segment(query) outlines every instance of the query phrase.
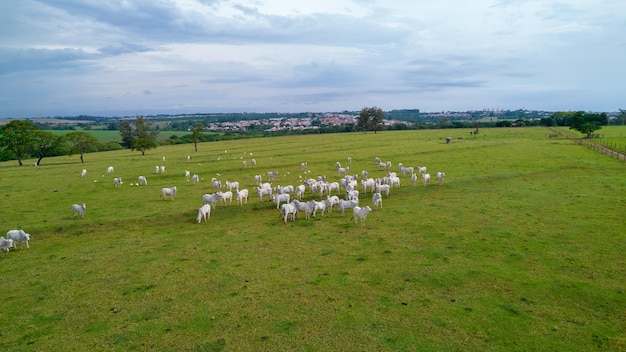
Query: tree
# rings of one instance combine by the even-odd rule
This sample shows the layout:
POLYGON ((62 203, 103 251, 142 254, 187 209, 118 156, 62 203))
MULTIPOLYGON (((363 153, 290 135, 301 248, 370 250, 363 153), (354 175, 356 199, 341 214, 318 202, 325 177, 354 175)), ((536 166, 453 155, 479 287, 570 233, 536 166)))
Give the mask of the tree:
POLYGON ((130 149, 132 147, 133 131, 131 124, 127 121, 123 121, 122 123, 121 121, 119 128, 122 140, 122 143, 123 147, 130 149))
POLYGON ((625 123, 626 119, 626 110, 620 109, 619 108, 619 112, 618 119, 621 119, 622 123, 621 121, 622 127, 625 123))
POLYGON ((194 145, 194 151, 198 152, 197 151, 197 143, 200 141, 204 127, 204 126, 201 122, 196 122, 196 124, 191 136, 191 140, 194 145))
POLYGON ((583 111, 579 111, 572 114, 569 118, 570 129, 573 129, 587 135, 587 138, 591 137, 592 133, 602 128, 602 125, 606 125, 608 122, 608 116, 604 113, 598 114, 584 113, 583 111))
POLYGON ((152 149, 157 147, 156 138, 157 132, 150 132, 149 130, 150 124, 146 123, 142 116, 137 116, 135 123, 134 138, 132 139, 131 150, 140 150, 143 156, 147 150, 152 149))
POLYGON ((34 134, 38 129, 31 121, 25 120, 13 120, 0 129, 0 146, 4 147, 5 153, 9 156, 18 160, 18 163, 21 167, 23 164, 22 160, 30 155, 29 153, 31 148, 34 134))
POLYGON ((48 157, 56 154, 54 150, 57 150, 61 144, 61 138, 57 136, 50 132, 44 131, 35 131, 33 137, 31 146, 32 146, 33 155, 37 156, 38 158, 36 165, 40 165, 41 160, 45 157, 48 157))
POLYGON ((70 155, 75 152, 79 153, 80 157, 81 163, 85 163, 84 162, 83 154, 87 152, 92 148, 97 146, 98 140, 92 135, 88 133, 84 132, 76 131, 78 132, 71 132, 64 136, 64 140, 69 144, 70 148, 70 155))
POLYGON ((384 124, 384 113, 382 109, 375 107, 369 108, 365 107, 361 110, 357 119, 357 128, 358 128, 364 131, 369 130, 373 130, 375 134, 384 124))

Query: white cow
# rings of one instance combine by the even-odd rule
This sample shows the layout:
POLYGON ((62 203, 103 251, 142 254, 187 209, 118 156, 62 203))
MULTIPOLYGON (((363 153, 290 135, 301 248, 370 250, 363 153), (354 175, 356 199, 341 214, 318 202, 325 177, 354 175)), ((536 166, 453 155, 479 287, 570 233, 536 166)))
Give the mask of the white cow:
POLYGON ((353 209, 353 214, 351 218, 350 219, 354 218, 355 224, 357 224, 357 219, 358 217, 361 221, 361 226, 365 226, 365 220, 369 212, 373 211, 372 210, 369 206, 367 206, 363 208, 356 206, 353 209))
POLYGON ((417 166, 418 176, 421 176, 427 172, 427 168, 424 166, 417 166))
POLYGON ((249 203, 248 202, 248 195, 249 193, 247 189, 243 189, 241 190, 237 190, 236 193, 236 199, 239 203, 240 206, 242 206, 245 200, 245 204, 249 203))
POLYGON ((315 209, 315 201, 303 202, 298 201, 300 200, 296 200, 292 201, 292 204, 295 204, 296 208, 297 208, 298 212, 304 212, 306 217, 304 218, 309 219, 315 209))
POLYGON ((138 184, 141 185, 142 185, 142 184, 147 186, 147 180, 145 176, 138 176, 138 184))
POLYGON ((441 172, 437 172, 437 177, 438 183, 440 186, 443 185, 443 181, 445 177, 445 173, 441 172))
POLYGON ((190 175, 191 177, 190 171, 186 170, 184 171, 184 175, 185 177, 187 182, 191 181, 190 180, 190 175))
POLYGON ((157 164, 157 166, 155 166, 155 172, 153 173, 158 174, 160 172, 160 168, 157 164))
POLYGON ((379 193, 374 193, 372 197, 372 202, 375 210, 379 208, 379 205, 381 209, 382 207, 382 195, 379 193))
POLYGON ((232 204, 233 193, 231 191, 228 191, 224 192, 217 192, 217 193, 222 201, 224 202, 224 205, 226 205, 226 200, 229 200, 229 205, 233 205, 232 204))
POLYGON ((278 171, 269 171, 271 172, 267 172, 267 176, 268 180, 273 181, 277 181, 278 177, 278 171))
POLYGON ((86 204, 84 203, 82 204, 72 204, 73 214, 75 218, 79 213, 81 217, 84 217, 86 209, 86 204))
POLYGON ((338 170, 338 176, 340 176, 342 174, 347 175, 349 172, 349 167, 339 167, 338 170))
POLYGON ((345 209, 348 209, 353 208, 359 204, 359 200, 357 199, 355 200, 340 200, 338 204, 339 211, 341 211, 342 216, 345 215, 345 209))
POLYGON ((252 166, 256 166, 256 160, 255 159, 251 159, 251 162, 252 166))
POLYGON ((86 169, 83 169, 81 173, 81 177, 84 177, 86 175, 87 171, 86 169))
POLYGON ((232 189, 239 190, 239 182, 235 181, 231 182, 227 181, 225 181, 226 188, 230 191, 234 190, 232 189))
POLYGON ((357 190, 350 190, 346 192, 346 199, 349 200, 358 200, 359 196, 359 191, 357 190))
POLYGON ((318 210, 321 210, 322 217, 324 214, 326 207, 326 201, 313 201, 314 203, 313 217, 315 217, 318 210))
POLYGON ((174 186, 170 188, 162 188, 162 192, 161 196, 163 197, 163 200, 167 200, 166 199, 169 194, 172 201, 175 197, 177 189, 176 186, 174 186))
POLYGON ((302 197, 303 199, 305 193, 306 187, 305 185, 298 185, 296 188, 296 197, 298 200, 302 200, 302 197))
POLYGON ((205 222, 211 219, 210 218, 211 206, 208 204, 206 204, 201 207, 200 207, 198 211, 197 222, 200 224, 203 218, 205 222))
POLYGON ((121 187, 122 183, 123 185, 122 178, 115 178, 113 179, 114 187, 120 186, 121 187))
POLYGON ((216 193, 212 193, 214 194, 204 194, 203 197, 203 202, 204 204, 208 204, 210 203, 215 207, 220 198, 218 194, 216 193))
POLYGON ((270 196, 271 199, 272 197, 272 188, 257 187, 257 193, 259 197, 260 201, 262 201, 263 196, 266 195, 270 196))
POLYGON ((378 184, 377 183, 376 188, 377 193, 386 193, 386 196, 389 197, 391 187, 387 184, 378 184))
POLYGON ((287 223, 288 215, 291 214, 291 220, 294 221, 298 211, 296 206, 292 203, 286 203, 288 204, 283 204, 280 210, 281 212, 281 216, 285 223, 286 225, 287 223))
POLYGON ((11 249, 14 245, 13 240, 11 239, 5 239, 5 238, 0 236, 0 250, 6 253, 10 251, 10 247, 11 249))
POLYGON ((415 186, 417 181, 417 176, 419 176, 415 173, 412 173, 411 177, 412 179, 412 185, 415 186))
POLYGON ((430 182, 430 174, 426 173, 422 175, 423 181, 423 185, 425 186, 429 184, 430 182))
POLYGON ((161 174, 162 174, 166 173, 166 169, 165 166, 160 166, 160 170, 161 174))
POLYGON ((30 234, 26 233, 21 229, 17 230, 10 230, 6 233, 6 237, 7 239, 11 239, 13 242, 13 247, 16 248, 18 243, 20 244, 20 248, 23 249, 23 243, 26 243, 28 249, 30 248, 29 246, 30 234))
POLYGON ((107 169, 107 174, 113 173, 114 172, 114 168, 113 166, 109 166, 107 169))
POLYGON ((194 185, 197 184, 198 184, 199 180, 200 180, 199 175, 195 174, 193 174, 191 178, 194 185))
POLYGON ((254 184, 261 184, 262 180, 262 176, 260 175, 255 175, 254 178, 254 184))
POLYGON ((289 203, 290 201, 290 195, 287 193, 283 194, 276 194, 272 195, 272 198, 275 204, 276 204, 276 208, 279 209, 280 207, 280 203, 285 202, 285 203, 289 203))
POLYGON ((338 205, 340 201, 340 200, 338 196, 333 196, 327 195, 326 203, 326 207, 329 211, 330 214, 334 205, 338 205))
POLYGON ((214 177, 212 179, 212 184, 214 189, 219 190, 222 188, 222 183, 214 177))

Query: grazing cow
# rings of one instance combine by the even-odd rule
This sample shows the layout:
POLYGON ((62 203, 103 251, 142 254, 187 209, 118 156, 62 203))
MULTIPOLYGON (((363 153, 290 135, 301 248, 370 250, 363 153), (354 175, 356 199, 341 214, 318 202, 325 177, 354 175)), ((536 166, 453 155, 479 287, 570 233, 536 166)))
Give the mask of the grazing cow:
POLYGON ((73 214, 75 218, 79 213, 81 217, 84 217, 86 209, 86 204, 84 203, 82 204, 72 204, 73 214))
POLYGON ((438 183, 440 186, 443 185, 443 181, 445 177, 445 173, 441 172, 437 172, 437 177, 438 183))
POLYGON ((351 218, 350 219, 354 218, 355 224, 357 224, 357 219, 358 217, 361 221, 361 226, 365 226, 365 217, 366 219, 368 213, 372 211, 372 209, 368 206, 361 208, 357 206, 356 205, 353 209, 353 214, 351 218))
POLYGON ((105 173, 109 174, 114 172, 114 168, 113 166, 109 166, 107 169, 107 172, 105 173))
POLYGON ((281 216, 285 223, 286 225, 287 223, 288 215, 291 214, 291 220, 294 221, 298 211, 296 206, 292 203, 286 203, 288 204, 283 204, 280 210, 281 212, 281 216))
POLYGON ((81 177, 84 177, 86 175, 87 171, 86 169, 83 169, 81 173, 81 177))
POLYGON ((170 188, 162 188, 162 192, 161 196, 163 197, 163 200, 167 200, 166 199, 169 194, 172 201, 175 197, 177 189, 176 186, 174 186, 170 188))
POLYGON ((430 182, 430 174, 426 173, 422 175, 423 181, 423 185, 425 186, 429 184, 430 182))
POLYGON ((120 188, 123 183, 121 178, 115 178, 113 179, 114 187, 115 187, 119 186, 120 186, 120 188))
POLYGON ((381 209, 382 207, 382 195, 379 193, 374 193, 372 197, 372 202, 375 210, 379 208, 379 205, 381 209))
POLYGON ((247 161, 245 160, 243 160, 243 166, 244 168, 247 167, 247 161))
POLYGON ((206 204, 201 207, 200 207, 198 211, 197 222, 200 224, 203 218, 206 223, 210 218, 211 206, 208 204, 206 204))
POLYGON ((147 186, 147 180, 145 176, 139 176, 138 179, 138 184, 141 185, 142 185, 142 184, 147 186))
POLYGON ((252 166, 256 166, 256 160, 255 159, 251 159, 251 162, 252 166))
POLYGON ((190 180, 190 175, 191 177, 190 171, 186 170, 184 171, 184 175, 185 177, 187 182, 191 181, 190 180))
POLYGON ((248 200, 248 193, 249 193, 247 189, 243 189, 241 190, 237 190, 236 193, 236 199, 239 203, 240 206, 242 206, 245 200, 245 204, 247 204, 248 200))
POLYGON ((28 249, 30 248, 29 246, 30 234, 26 233, 21 229, 17 230, 9 230, 6 234, 6 238, 12 240, 14 248, 18 248, 17 247, 18 242, 20 244, 20 248, 23 249, 23 243, 26 243, 28 249))
POLYGON ((5 239, 5 238, 0 236, 0 250, 6 253, 10 251, 10 247, 11 249, 14 245, 13 240, 11 239, 5 239))
POLYGON ((194 185, 197 184, 198 184, 199 180, 200 180, 199 175, 195 174, 193 174, 192 177, 192 181, 194 185))

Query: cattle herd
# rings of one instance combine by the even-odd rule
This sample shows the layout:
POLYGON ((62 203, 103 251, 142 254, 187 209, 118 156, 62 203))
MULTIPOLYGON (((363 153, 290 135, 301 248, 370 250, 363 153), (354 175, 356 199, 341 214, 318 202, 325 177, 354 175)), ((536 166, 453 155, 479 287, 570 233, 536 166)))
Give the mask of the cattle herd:
MULTIPOLYGON (((366 217, 371 211, 382 209, 384 197, 388 198, 393 188, 400 188, 401 182, 399 175, 410 175, 412 185, 415 186, 420 178, 423 186, 428 186, 431 178, 425 166, 404 167, 402 163, 398 163, 398 172, 391 171, 392 162, 383 162, 377 157, 374 161, 379 170, 386 170, 386 175, 379 178, 370 178, 367 171, 363 171, 359 174, 350 174, 350 165, 343 167, 340 162, 336 163, 338 181, 327 180, 326 176, 318 176, 314 178, 305 178, 299 176, 301 185, 279 185, 279 171, 268 171, 265 176, 259 174, 254 176, 254 191, 262 203, 264 197, 275 204, 280 213, 280 219, 286 224, 301 217, 306 219, 315 218, 319 212, 322 217, 327 212, 331 214, 334 208, 344 216, 346 209, 353 209, 350 220, 354 219, 355 224, 365 226, 366 217), (363 204, 359 197, 371 194, 371 207, 363 204), (312 199, 307 201, 303 200, 308 194, 312 199)), ((210 221, 211 213, 219 204, 232 205, 233 195, 239 207, 248 204, 249 193, 248 189, 240 189, 240 183, 235 181, 221 181, 214 177, 211 181, 213 192, 202 195, 203 206, 199 206, 196 223, 210 221)), ((0 236, 0 250, 6 254, 12 248, 23 247, 23 243, 29 249, 30 234, 21 229, 7 231, 6 237, 0 236)), ((175 200, 177 187, 161 188, 160 197, 164 200, 175 200)), ((73 217, 85 217, 86 203, 72 205, 73 217)), ((199 183, 202 178, 185 170, 183 174, 187 182, 199 183)), ((147 179, 143 175, 138 177, 136 183, 130 182, 131 186, 147 185, 147 179)), ((437 171, 436 178, 439 185, 443 185, 445 173, 437 171)), ((123 183, 122 178, 116 177, 113 180, 113 187, 122 187, 123 183)), ((299 164, 305 175, 310 173, 307 161, 299 164)), ((155 166, 155 173, 166 173, 165 166, 155 166)), ((114 166, 108 166, 106 174, 114 173, 114 166)), ((80 176, 85 177, 87 170, 83 169, 80 176)), ((256 160, 252 160, 251 166, 256 166, 256 160)), ((244 161, 244 167, 250 165, 244 161)), ((353 159, 348 158, 348 165, 353 159)))

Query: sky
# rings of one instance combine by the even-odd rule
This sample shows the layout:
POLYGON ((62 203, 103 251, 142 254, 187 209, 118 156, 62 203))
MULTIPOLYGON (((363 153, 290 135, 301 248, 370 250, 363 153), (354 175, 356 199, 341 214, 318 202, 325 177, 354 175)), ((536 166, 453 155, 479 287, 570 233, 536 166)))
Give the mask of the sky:
POLYGON ((356 111, 373 105, 387 111, 395 109, 419 109, 424 112, 461 111, 488 109, 609 112, 626 108, 626 0, 315 0, 21 0, 0 2, 0 118, 54 117, 83 115, 112 116, 232 112, 324 112, 356 111))

